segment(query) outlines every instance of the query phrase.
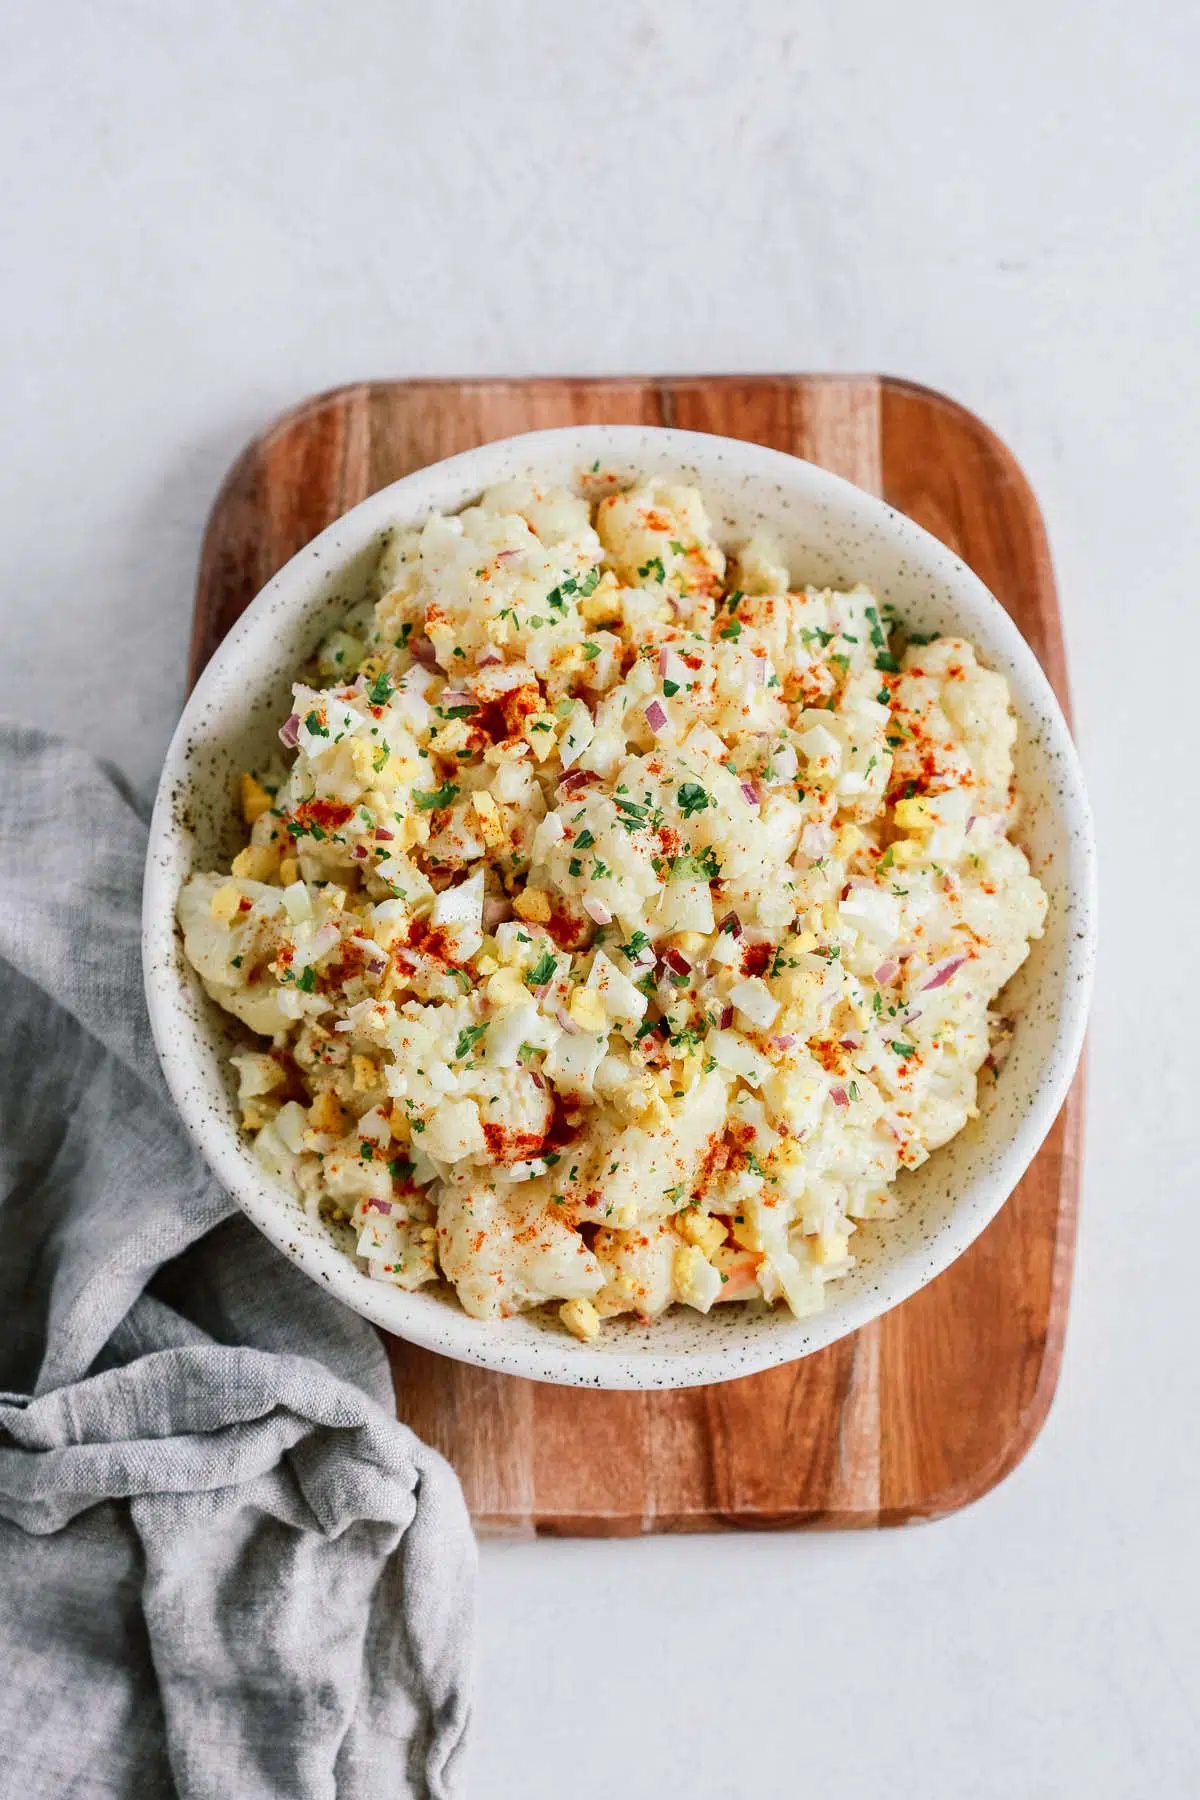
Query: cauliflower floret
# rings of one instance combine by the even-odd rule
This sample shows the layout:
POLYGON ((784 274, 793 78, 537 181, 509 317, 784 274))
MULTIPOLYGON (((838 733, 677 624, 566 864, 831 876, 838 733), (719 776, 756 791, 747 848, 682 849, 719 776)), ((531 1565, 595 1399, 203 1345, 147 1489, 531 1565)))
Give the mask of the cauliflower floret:
POLYGON ((656 1222, 634 1230, 599 1230, 595 1242, 595 1254, 604 1276, 604 1283, 595 1296, 594 1305, 602 1318, 632 1311, 646 1318, 655 1318, 664 1311, 672 1299, 673 1259, 681 1244, 678 1238, 665 1222, 656 1222))
POLYGON ((476 1318, 496 1318, 552 1300, 593 1297, 604 1283, 598 1261, 552 1199, 551 1184, 543 1178, 508 1187, 501 1184, 446 1188, 440 1203, 437 1229, 441 1265, 466 1311, 476 1318))
POLYGON ((450 520, 434 514, 422 531, 420 552, 426 631, 442 668, 452 672, 457 661, 472 666, 480 654, 496 647, 539 668, 547 668, 553 648, 576 642, 583 635, 577 595, 597 559, 599 544, 592 532, 548 547, 518 513, 500 515, 480 505, 450 520))
POLYGON ((714 538, 699 490, 689 486, 675 486, 657 479, 602 501, 597 510, 596 530, 620 579, 628 585, 655 584, 680 592, 715 593, 725 572, 725 557, 714 538))

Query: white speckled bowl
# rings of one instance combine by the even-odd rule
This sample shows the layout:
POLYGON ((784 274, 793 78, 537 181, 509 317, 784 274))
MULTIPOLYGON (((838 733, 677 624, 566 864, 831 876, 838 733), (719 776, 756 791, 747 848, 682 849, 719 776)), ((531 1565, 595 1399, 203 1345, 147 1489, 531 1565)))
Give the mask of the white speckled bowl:
POLYGON ((151 1023, 166 1079, 187 1126, 213 1170, 258 1227, 288 1256, 358 1312, 396 1334, 452 1357, 545 1381, 613 1388, 678 1387, 731 1378, 804 1356, 873 1319, 926 1284, 967 1248, 1009 1195, 1036 1152, 1063 1102, 1081 1050, 1094 961, 1095 879, 1091 815, 1067 726, 1040 667, 1002 608, 969 569, 929 534, 873 497, 815 466, 749 443, 665 429, 596 426, 534 433, 481 447, 404 478, 356 507, 303 550, 262 591, 203 673, 170 744, 151 825, 144 900, 144 968, 151 1023), (1010 683, 1020 721, 1019 782, 1027 805, 1020 833, 1051 899, 1048 928, 1009 993, 1020 1010, 1012 1051, 977 1120, 903 1184, 907 1203, 901 1219, 857 1234, 855 1272, 830 1289, 826 1311, 810 1320, 728 1304, 706 1317, 680 1307, 652 1327, 612 1320, 598 1343, 587 1347, 534 1316, 483 1324, 438 1292, 406 1293, 370 1280, 331 1236, 308 1222, 294 1198, 264 1174, 240 1135, 227 1063, 230 1027, 184 962, 174 923, 176 895, 190 871, 215 867, 239 846, 233 798, 238 771, 258 760, 289 710, 292 675, 368 577, 385 527, 419 523, 432 510, 455 511, 493 482, 519 474, 567 484, 597 459, 619 473, 666 475, 699 484, 722 539, 735 543, 765 523, 781 544, 795 582, 868 583, 918 630, 960 631, 1010 683))

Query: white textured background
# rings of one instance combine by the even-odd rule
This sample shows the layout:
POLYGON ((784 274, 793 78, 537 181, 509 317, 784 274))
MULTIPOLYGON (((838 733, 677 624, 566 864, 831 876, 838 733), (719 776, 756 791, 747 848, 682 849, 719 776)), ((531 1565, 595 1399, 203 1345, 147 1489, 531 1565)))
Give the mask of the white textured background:
POLYGON ((754 1792, 851 1800, 1137 1800, 1199 1793, 1196 1280, 1200 1208, 1194 936, 1200 866, 1195 818, 1200 452, 1196 399, 1198 13, 1182 0, 907 0, 570 5, 220 0, 9 0, 0 19, 0 681, 0 707, 73 732, 150 782, 180 704, 192 580, 203 517, 225 467, 250 433, 306 392, 363 375, 881 368, 944 388, 996 426, 1024 463, 1044 504, 1061 582, 1080 736, 1101 827, 1105 950, 1092 1039, 1091 1125, 1080 1258, 1064 1378, 1049 1425, 1022 1469, 968 1514, 904 1534, 496 1546, 485 1550, 473 1796, 733 1800, 754 1792))

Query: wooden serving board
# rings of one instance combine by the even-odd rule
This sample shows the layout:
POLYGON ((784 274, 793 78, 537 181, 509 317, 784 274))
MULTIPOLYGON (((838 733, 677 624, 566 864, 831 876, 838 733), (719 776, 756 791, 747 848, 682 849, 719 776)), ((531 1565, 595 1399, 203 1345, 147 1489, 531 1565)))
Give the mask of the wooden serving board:
MULTIPOLYGON (((851 1337, 790 1366, 704 1389, 636 1394, 557 1388, 479 1370, 390 1339, 399 1415, 456 1466, 480 1531, 604 1535, 772 1526, 873 1526, 941 1516, 984 1494, 1019 1461, 1042 1425, 1056 1385, 1067 1310, 1076 1225, 1084 1090, 1079 1077, 1041 1153, 1006 1206, 963 1258, 915 1297, 851 1337)), ((480 443, 527 430, 585 422, 667 425, 754 440, 820 463, 887 499, 950 545, 1000 598, 1037 654, 1065 707, 1067 694, 1059 614, 1043 524, 1031 491, 1010 453, 978 419, 941 395, 892 378, 826 376, 371 382, 319 396, 283 416, 248 447, 227 477, 210 519, 201 562, 191 661, 192 679, 264 582, 321 529, 373 491, 413 470, 480 443)))

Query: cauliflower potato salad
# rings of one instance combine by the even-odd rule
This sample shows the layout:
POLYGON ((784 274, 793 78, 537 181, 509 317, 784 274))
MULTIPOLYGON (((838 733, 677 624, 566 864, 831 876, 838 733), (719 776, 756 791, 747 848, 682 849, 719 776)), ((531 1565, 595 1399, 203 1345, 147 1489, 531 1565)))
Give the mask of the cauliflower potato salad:
POLYGON ((241 803, 250 838, 228 872, 192 875, 177 906, 186 954, 212 998, 249 1028, 235 1063, 243 1123, 266 1170, 293 1189, 312 1217, 349 1230, 368 1274, 405 1289, 445 1280, 480 1320, 555 1303, 564 1327, 588 1341, 616 1314, 652 1321, 676 1302, 705 1312, 721 1301, 783 1302, 799 1317, 821 1308, 826 1285, 853 1267, 855 1229, 894 1212, 897 1173, 917 1167, 975 1114, 979 1068, 996 1055, 995 999, 1043 929, 1046 896, 1014 841, 1013 718, 1006 684, 960 638, 918 638, 867 590, 796 589, 772 542, 757 538, 726 556, 696 489, 653 480, 631 487, 594 468, 573 492, 508 481, 459 514, 390 535, 373 592, 326 640, 295 692, 276 761, 243 774, 241 803))

